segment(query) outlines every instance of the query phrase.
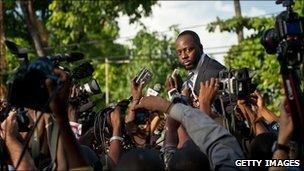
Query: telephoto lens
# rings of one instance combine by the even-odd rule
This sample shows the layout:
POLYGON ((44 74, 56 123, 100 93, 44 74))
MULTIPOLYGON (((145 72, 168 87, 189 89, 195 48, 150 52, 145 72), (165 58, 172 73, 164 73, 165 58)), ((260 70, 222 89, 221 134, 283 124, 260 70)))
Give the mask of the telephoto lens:
POLYGON ((98 94, 101 92, 99 85, 95 79, 91 80, 90 82, 86 83, 83 85, 79 87, 80 91, 87 95, 91 95, 98 94))

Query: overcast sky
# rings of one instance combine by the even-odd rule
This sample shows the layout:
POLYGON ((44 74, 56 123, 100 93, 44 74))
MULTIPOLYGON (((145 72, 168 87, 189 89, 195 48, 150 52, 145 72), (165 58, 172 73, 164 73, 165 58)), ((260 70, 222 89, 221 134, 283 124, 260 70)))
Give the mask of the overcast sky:
MULTIPOLYGON (((234 14, 233 1, 159 1, 158 4, 152 7, 152 15, 149 17, 141 19, 141 20, 147 27, 151 31, 155 31, 160 32, 168 30, 171 25, 177 25, 182 30, 186 28, 197 32, 200 37, 206 53, 223 52, 227 51, 227 48, 212 48, 215 47, 229 46, 237 43, 237 38, 236 34, 230 33, 220 33, 218 30, 214 33, 207 33, 205 25, 210 22, 214 21, 217 16, 221 18, 231 18, 234 14)), ((277 13, 285 9, 280 5, 276 5, 274 1, 241 1, 242 16, 259 16, 267 14, 277 13)), ((118 19, 120 30, 120 38, 116 41, 122 43, 127 43, 130 38, 134 37, 141 27, 137 24, 130 25, 127 16, 123 16, 118 19)), ((212 55, 223 64, 223 54, 212 55)), ((170 32, 165 32, 162 34, 167 34, 170 32)))

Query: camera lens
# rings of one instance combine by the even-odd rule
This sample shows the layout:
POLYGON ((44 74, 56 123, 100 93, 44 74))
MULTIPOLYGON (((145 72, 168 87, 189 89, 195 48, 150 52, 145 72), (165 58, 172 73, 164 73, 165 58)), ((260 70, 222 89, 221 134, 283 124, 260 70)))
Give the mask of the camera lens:
POLYGON ((81 90, 83 90, 89 95, 97 94, 101 92, 100 88, 96 80, 94 80, 96 79, 92 80, 88 83, 87 83, 80 87, 81 90))
POLYGON ((267 53, 270 54, 275 54, 277 50, 278 44, 279 44, 277 31, 273 28, 271 29, 267 29, 269 30, 264 31, 263 36, 261 38, 261 43, 264 47, 267 53))

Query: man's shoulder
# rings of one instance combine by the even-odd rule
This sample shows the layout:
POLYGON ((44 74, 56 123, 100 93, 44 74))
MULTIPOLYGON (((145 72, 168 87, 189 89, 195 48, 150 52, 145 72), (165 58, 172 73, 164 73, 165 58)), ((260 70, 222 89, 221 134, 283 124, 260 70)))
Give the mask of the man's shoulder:
POLYGON ((221 64, 221 63, 216 60, 212 58, 207 55, 205 55, 205 58, 202 66, 201 69, 209 69, 222 70, 227 68, 221 64))

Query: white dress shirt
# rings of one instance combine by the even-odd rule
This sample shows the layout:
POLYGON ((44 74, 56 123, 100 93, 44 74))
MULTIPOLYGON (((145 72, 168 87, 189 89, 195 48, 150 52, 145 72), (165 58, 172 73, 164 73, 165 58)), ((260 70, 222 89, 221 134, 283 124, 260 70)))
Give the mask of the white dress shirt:
POLYGON ((192 75, 190 78, 187 78, 192 82, 192 86, 189 86, 192 91, 194 90, 194 86, 197 79, 198 74, 201 66, 202 66, 205 56, 205 55, 206 54, 202 53, 201 57, 195 69, 190 70, 188 73, 189 76, 192 75))

